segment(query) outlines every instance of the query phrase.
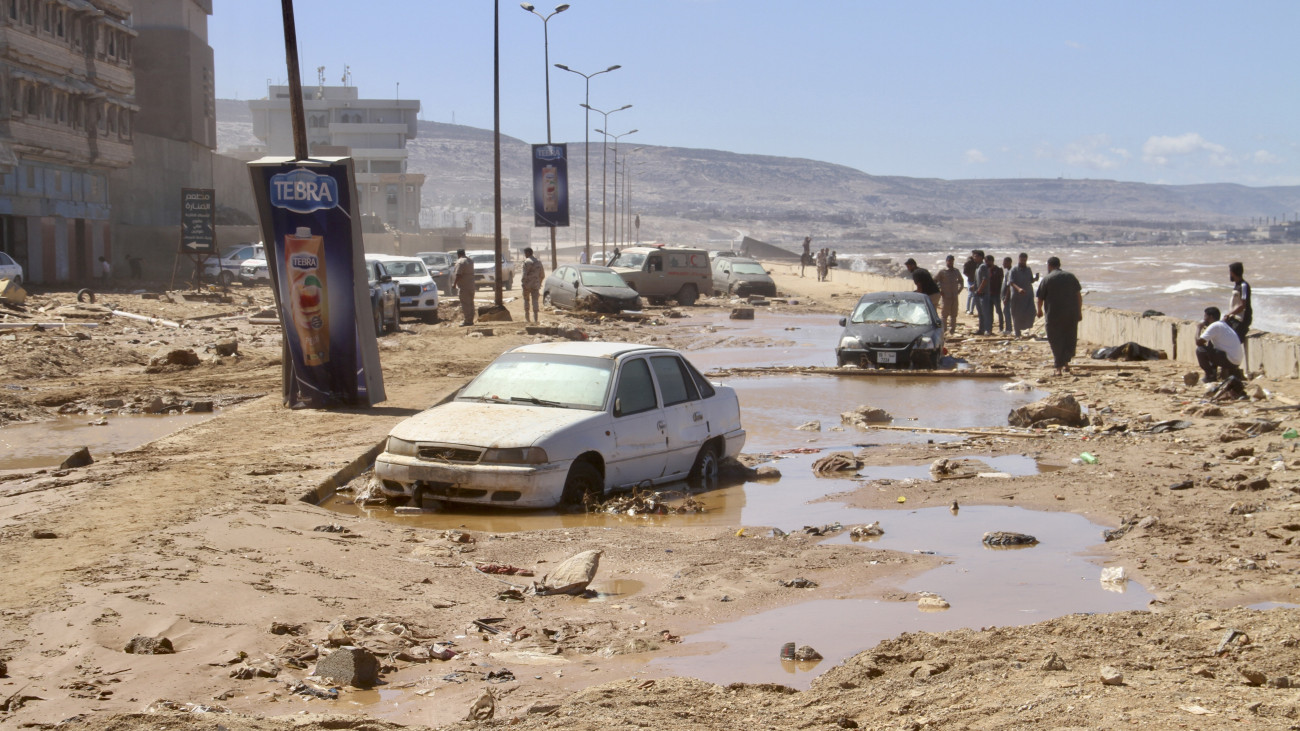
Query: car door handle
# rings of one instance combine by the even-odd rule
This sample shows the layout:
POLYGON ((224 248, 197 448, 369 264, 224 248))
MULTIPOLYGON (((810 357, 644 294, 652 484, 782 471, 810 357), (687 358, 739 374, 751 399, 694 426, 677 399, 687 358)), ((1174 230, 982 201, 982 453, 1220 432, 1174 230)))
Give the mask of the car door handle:
POLYGON ((666 422, 661 420, 657 424, 658 429, 662 431, 666 429, 666 422))
POLYGON ((701 412, 696 412, 692 414, 693 418, 693 421, 697 422, 703 420, 703 416, 701 412))

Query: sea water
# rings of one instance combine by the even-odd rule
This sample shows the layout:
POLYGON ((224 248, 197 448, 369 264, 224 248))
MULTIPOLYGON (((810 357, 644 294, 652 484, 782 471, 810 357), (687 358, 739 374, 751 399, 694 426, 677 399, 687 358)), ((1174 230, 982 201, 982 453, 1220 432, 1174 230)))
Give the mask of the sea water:
MULTIPOLYGON (((1227 312, 1233 289, 1228 277, 1228 263, 1241 261, 1253 293, 1254 329, 1289 334, 1300 334, 1300 244, 1242 244, 1208 243, 1158 245, 1078 244, 1048 248, 982 245, 986 252, 993 254, 998 262, 1008 255, 1014 260, 1022 250, 1029 255, 1029 266, 1037 273, 1046 274, 1046 257, 1059 256, 1064 269, 1077 275, 1085 291, 1085 304, 1140 312, 1154 310, 1179 318, 1199 320, 1208 305, 1227 312)), ((921 251, 855 251, 848 245, 838 253, 853 268, 866 269, 865 259, 889 258, 898 264, 910 256, 933 272, 942 266, 943 257, 950 253, 956 256, 959 269, 969 254, 969 248, 921 251)))

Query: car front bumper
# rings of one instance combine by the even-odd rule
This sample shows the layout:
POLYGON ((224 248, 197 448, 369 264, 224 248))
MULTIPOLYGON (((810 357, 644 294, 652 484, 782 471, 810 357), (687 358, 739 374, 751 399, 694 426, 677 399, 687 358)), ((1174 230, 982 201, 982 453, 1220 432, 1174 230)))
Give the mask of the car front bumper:
POLYGON ((549 508, 559 504, 571 462, 551 463, 537 466, 436 462, 384 452, 376 459, 375 472, 387 494, 412 496, 419 487, 424 495, 452 502, 484 504, 515 508, 549 508))
POLYGON ((870 365, 881 368, 931 368, 935 349, 919 349, 910 344, 902 347, 892 346, 867 346, 860 348, 840 348, 836 350, 837 356, 844 361, 855 361, 864 366, 870 365))

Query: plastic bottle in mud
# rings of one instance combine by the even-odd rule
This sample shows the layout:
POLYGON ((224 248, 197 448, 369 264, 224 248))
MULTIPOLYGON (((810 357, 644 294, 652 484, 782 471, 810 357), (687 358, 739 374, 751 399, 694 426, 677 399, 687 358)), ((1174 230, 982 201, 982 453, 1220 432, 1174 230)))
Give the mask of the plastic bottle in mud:
POLYGON ((284 241, 286 272, 289 278, 288 286, 293 324, 297 333, 305 365, 318 366, 329 362, 329 322, 326 274, 324 263, 323 237, 313 235, 308 227, 299 227, 294 234, 286 235, 284 241))

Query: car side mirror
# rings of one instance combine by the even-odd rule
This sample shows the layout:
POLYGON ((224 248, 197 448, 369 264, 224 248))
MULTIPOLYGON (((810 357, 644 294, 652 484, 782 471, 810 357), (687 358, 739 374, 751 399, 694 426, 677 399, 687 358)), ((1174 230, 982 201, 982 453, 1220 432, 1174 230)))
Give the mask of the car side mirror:
POLYGON ((847 323, 846 318, 840 318, 839 321, 839 326, 844 327, 847 323))
POLYGON ((382 283, 388 283, 392 281, 391 275, 385 274, 380 277, 379 281, 382 283))
POLYGON ((614 408, 613 412, 614 416, 622 416, 621 398, 616 398, 614 401, 614 408))

